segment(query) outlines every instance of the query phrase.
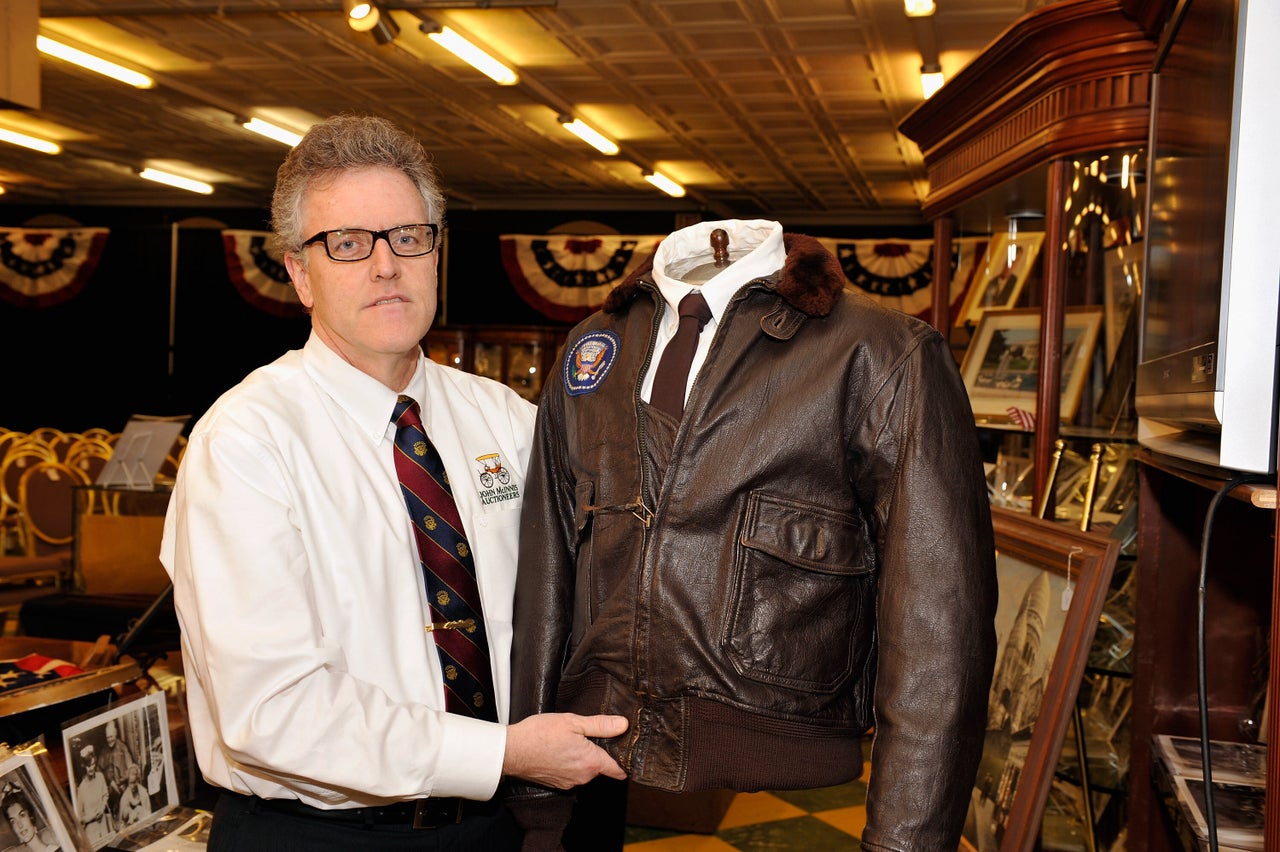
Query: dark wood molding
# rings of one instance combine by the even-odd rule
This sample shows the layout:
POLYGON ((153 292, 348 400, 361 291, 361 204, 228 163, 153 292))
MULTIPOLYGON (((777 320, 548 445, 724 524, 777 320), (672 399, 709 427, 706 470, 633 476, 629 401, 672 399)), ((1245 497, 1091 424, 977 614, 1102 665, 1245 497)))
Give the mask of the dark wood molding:
POLYGON ((898 129, 920 146, 931 186, 923 211, 931 219, 1026 170, 1058 157, 1097 148, 1146 145, 1152 68, 1156 43, 1125 11, 1125 0, 1065 0, 1036 9, 1019 20, 937 93, 906 116, 898 129))

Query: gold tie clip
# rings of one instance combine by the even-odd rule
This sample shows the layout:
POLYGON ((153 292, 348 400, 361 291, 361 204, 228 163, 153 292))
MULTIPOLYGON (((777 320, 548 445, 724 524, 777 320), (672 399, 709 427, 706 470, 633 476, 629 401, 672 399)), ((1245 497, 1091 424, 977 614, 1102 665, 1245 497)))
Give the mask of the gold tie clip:
POLYGON ((438 630, 465 629, 469 632, 475 631, 475 621, 472 617, 465 619, 440 622, 433 622, 425 625, 426 632, 433 632, 438 630))

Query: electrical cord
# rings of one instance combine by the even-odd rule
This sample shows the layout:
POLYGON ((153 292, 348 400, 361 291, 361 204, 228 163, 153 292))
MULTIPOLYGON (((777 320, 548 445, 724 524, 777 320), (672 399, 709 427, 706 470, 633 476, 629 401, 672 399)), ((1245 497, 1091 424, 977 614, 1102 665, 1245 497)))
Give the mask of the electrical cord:
POLYGON ((1207 570, 1210 539, 1218 506, 1234 489, 1244 484, 1273 481, 1273 477, 1256 474, 1240 474, 1227 481, 1213 496, 1206 512, 1201 544, 1197 620, 1198 705, 1200 719, 1200 732, 1204 793, 1204 805, 1209 847, 1209 852, 1218 852, 1217 830, 1212 781, 1207 694, 1206 657, 1206 598, 1207 570))

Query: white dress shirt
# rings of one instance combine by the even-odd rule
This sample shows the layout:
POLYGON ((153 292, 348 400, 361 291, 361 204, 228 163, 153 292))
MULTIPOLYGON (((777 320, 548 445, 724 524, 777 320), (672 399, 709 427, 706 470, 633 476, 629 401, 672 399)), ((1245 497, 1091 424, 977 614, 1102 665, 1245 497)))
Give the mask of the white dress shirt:
POLYGON ((654 279, 666 303, 649 369, 642 384, 641 395, 646 402, 650 400, 656 370, 663 351, 679 327, 678 305, 682 298, 694 289, 700 289, 713 315, 702 331, 690 368, 685 394, 686 398, 705 359, 715 332, 730 300, 742 286, 751 280, 774 273, 786 263, 782 225, 772 220, 723 220, 698 223, 674 232, 663 239, 655 253, 653 265, 654 279), (725 229, 729 239, 730 264, 697 286, 670 274, 686 269, 692 259, 712 263, 710 235, 715 228, 725 229))
MULTIPOLYGON (((222 787, 267 798, 296 798, 318 807, 377 805, 392 800, 436 795, 489 799, 500 781, 506 726, 446 713, 438 655, 424 625, 430 621, 416 546, 394 468, 392 411, 398 394, 343 361, 313 334, 304 346, 255 371, 221 397, 197 423, 189 439, 166 518, 160 558, 173 580, 195 752, 206 779, 222 787)), ((475 558, 501 721, 508 719, 512 608, 521 499, 536 409, 509 387, 421 358, 406 393, 419 401, 427 433, 442 455, 475 558), (496 452, 511 481, 486 487, 479 479, 496 452)))

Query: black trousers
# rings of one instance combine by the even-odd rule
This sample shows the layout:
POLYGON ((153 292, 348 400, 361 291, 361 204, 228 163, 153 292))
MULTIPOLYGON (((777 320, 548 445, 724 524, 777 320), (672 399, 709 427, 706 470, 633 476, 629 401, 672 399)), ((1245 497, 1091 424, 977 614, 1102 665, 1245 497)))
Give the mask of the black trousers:
POLYGON ((417 830, 407 823, 368 825, 279 810, 266 805, 262 800, 223 791, 215 806, 208 847, 209 852, 375 852, 519 852, 523 835, 506 807, 495 808, 492 813, 469 816, 457 823, 417 830))

